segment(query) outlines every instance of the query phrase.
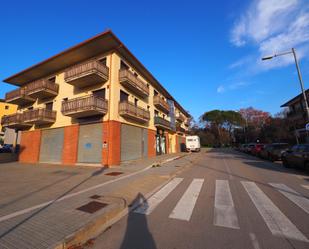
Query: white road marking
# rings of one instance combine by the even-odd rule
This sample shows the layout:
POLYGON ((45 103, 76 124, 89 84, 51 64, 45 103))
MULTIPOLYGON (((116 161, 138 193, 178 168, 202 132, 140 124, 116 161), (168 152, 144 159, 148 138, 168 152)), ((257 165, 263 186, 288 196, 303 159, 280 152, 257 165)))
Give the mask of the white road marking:
POLYGON ((227 164, 225 159, 223 157, 223 161, 225 165, 227 171, 230 179, 233 180, 234 178, 230 169, 229 165, 227 164))
POLYGON ((189 221, 191 217, 192 213, 198 197, 202 186, 204 181, 204 179, 194 179, 191 183, 186 191, 181 198, 172 212, 169 216, 169 218, 179 219, 182 220, 189 221))
POLYGON ((235 210, 233 201, 229 185, 229 182, 226 180, 216 180, 215 199, 214 220, 214 225, 219 226, 231 228, 235 229, 239 229, 239 227, 237 215, 235 210))
POLYGON ((253 248, 256 249, 260 249, 260 247, 257 239, 254 233, 249 233, 250 238, 252 242, 253 248))
POLYGON ((309 199, 297 192, 290 188, 284 184, 270 183, 271 187, 272 186, 287 198, 298 206, 305 211, 305 212, 309 214, 309 199))
MULTIPOLYGON (((152 164, 143 169, 127 175, 122 176, 118 178, 110 180, 106 182, 96 185, 93 186, 83 190, 69 194, 64 195, 64 196, 57 199, 53 199, 49 201, 40 204, 24 209, 17 211, 7 215, 3 216, 0 217, 0 222, 2 222, 9 219, 31 212, 35 210, 52 204, 52 203, 56 203, 76 196, 107 185, 128 178, 146 171, 152 168, 152 164)), ((181 156, 177 156, 170 159, 176 160, 181 156)), ((161 164, 166 163, 166 160, 161 163, 161 164)))
POLYGON ((309 185, 302 185, 302 187, 308 189, 309 191, 309 185))
POLYGON ((145 202, 136 209, 135 208, 134 212, 137 213, 148 215, 168 196, 178 185, 178 184, 182 182, 183 178, 175 178, 172 180, 156 193, 153 195, 145 202))
POLYGON ((306 242, 309 242, 308 240, 296 227, 275 205, 258 187, 254 182, 247 182, 243 181, 241 182, 255 206, 264 220, 272 234, 278 236, 286 238, 294 239, 306 242))

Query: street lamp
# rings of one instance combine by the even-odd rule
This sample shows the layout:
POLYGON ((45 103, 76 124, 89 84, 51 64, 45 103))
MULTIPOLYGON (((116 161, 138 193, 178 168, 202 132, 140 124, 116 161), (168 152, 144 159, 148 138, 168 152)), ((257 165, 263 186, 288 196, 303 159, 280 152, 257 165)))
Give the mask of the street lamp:
POLYGON ((288 51, 276 54, 269 56, 263 57, 262 60, 269 60, 274 58, 275 57, 276 57, 289 54, 293 54, 296 67, 298 75, 298 76, 300 83, 301 89, 305 104, 305 108, 307 120, 305 121, 308 122, 309 120, 309 111, 308 104, 303 82, 302 77, 299 66, 297 58, 295 49, 293 48, 292 47, 291 51, 288 51))

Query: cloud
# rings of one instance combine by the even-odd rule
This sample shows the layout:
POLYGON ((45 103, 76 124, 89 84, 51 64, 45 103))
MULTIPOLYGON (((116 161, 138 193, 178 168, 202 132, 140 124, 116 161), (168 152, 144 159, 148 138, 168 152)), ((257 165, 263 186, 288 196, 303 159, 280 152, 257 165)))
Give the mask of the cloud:
MULTIPOLYGON (((256 48, 254 55, 256 58, 251 60, 251 66, 257 66, 256 70, 266 70, 272 68, 285 66, 293 63, 293 56, 283 56, 275 60, 267 61, 261 63, 260 58, 266 55, 270 55, 279 52, 285 51, 293 47, 297 47, 298 57, 301 58, 309 55, 309 49, 306 48, 309 41, 309 9, 308 0, 254 0, 242 16, 240 15, 232 27, 230 34, 230 41, 235 47, 252 46, 256 48)), ((229 68, 232 69, 241 66, 249 66, 248 56, 230 65, 229 68)))
POLYGON ((234 90, 245 87, 249 85, 250 85, 250 83, 241 81, 237 82, 234 82, 224 86, 225 85, 220 85, 217 89, 217 93, 223 93, 227 91, 234 90))
POLYGON ((221 84, 217 89, 217 93, 222 93, 226 90, 225 89, 221 84))

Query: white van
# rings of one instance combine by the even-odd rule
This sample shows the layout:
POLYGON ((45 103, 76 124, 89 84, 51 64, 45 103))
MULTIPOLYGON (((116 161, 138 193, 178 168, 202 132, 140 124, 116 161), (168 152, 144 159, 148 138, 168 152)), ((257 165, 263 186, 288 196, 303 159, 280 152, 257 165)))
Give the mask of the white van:
POLYGON ((186 147, 187 151, 200 151, 200 138, 197 136, 187 136, 186 139, 186 147))

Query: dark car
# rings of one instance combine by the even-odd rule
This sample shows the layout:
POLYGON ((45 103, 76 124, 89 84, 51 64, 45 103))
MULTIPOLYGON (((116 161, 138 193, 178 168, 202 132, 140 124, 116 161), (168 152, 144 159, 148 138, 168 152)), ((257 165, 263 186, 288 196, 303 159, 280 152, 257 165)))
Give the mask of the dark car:
POLYGON ((301 144, 299 145, 295 145, 290 149, 289 149, 283 153, 282 158, 283 165, 286 167, 296 167, 303 168, 307 170, 309 170, 309 144, 301 144))
POLYGON ((11 153, 13 150, 13 146, 8 144, 3 145, 0 149, 0 153, 11 153))
POLYGON ((263 150, 263 149, 265 145, 263 144, 256 144, 254 148, 251 150, 251 154, 257 156, 260 154, 261 150, 263 150))
POLYGON ((249 154, 251 154, 253 149, 255 148, 256 144, 257 143, 249 143, 246 148, 245 152, 249 154))
POLYGON ((268 145, 267 145, 261 150, 259 154, 261 158, 267 159, 271 161, 281 160, 281 157, 284 152, 289 148, 289 144, 285 143, 273 143, 268 145))

